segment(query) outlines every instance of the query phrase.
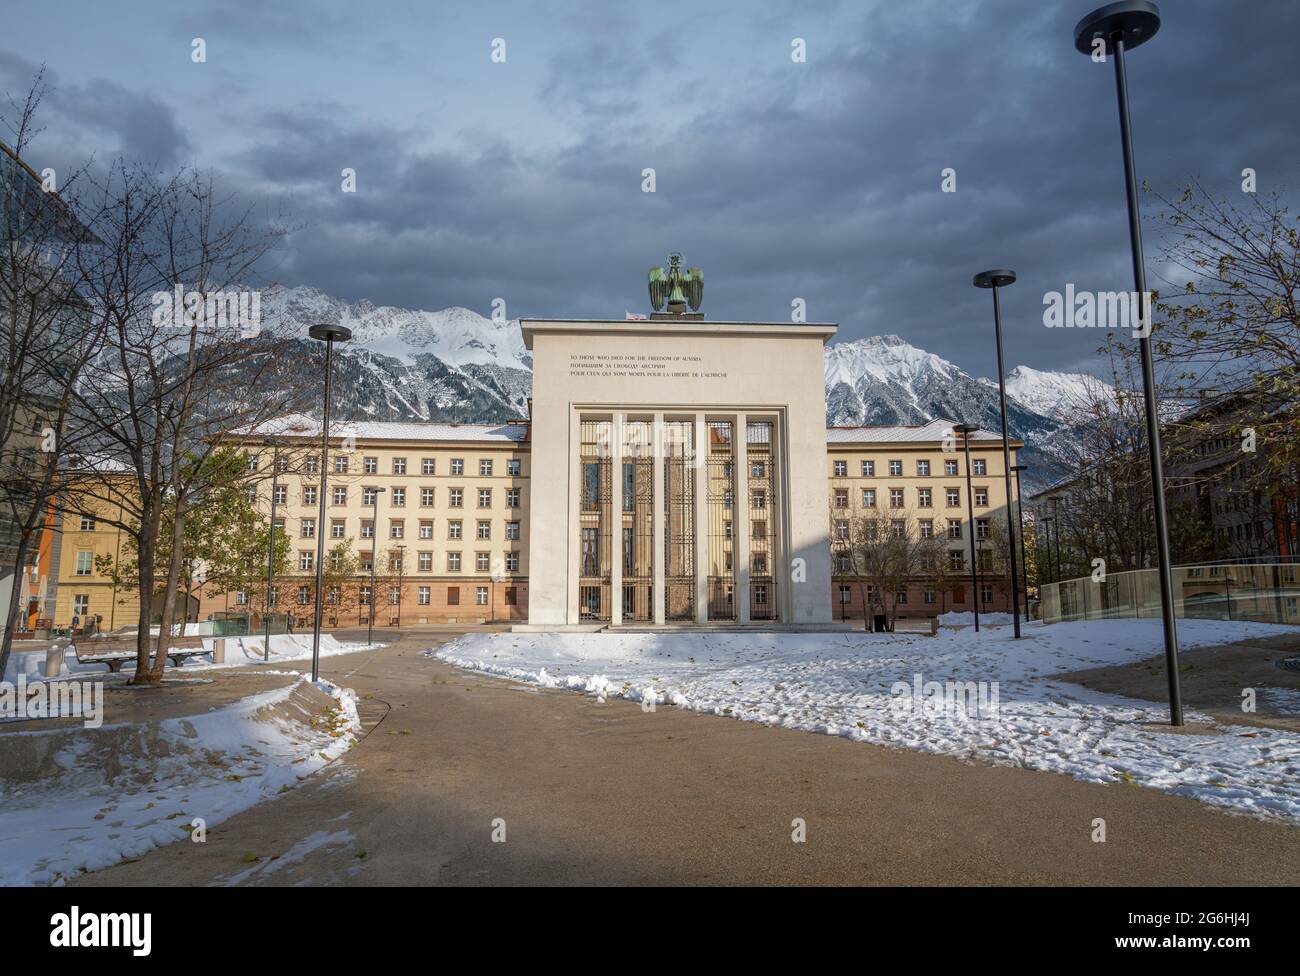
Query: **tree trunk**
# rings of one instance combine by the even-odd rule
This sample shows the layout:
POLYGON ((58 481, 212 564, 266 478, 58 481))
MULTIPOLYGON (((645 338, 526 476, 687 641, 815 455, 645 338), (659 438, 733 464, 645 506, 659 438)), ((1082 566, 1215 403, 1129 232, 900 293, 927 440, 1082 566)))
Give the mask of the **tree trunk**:
POLYGON ((156 541, 161 512, 151 489, 143 504, 140 533, 137 548, 137 562, 138 574, 137 587, 140 601, 136 669, 131 684, 146 684, 151 682, 150 656, 152 649, 150 630, 154 597, 153 587, 156 581, 156 541))
POLYGON ((4 629, 3 638, 0 642, 0 678, 4 676, 11 653, 14 629, 20 608, 26 605, 26 595, 25 558, 30 545, 30 534, 26 531, 21 533, 15 559, 15 571, 11 588, 11 597, 4 629))
POLYGON ((176 613, 177 597, 183 563, 185 505, 181 495, 174 509, 171 549, 157 651, 150 675, 150 681, 155 683, 161 680, 167 661, 166 652, 170 645, 171 629, 174 624, 176 613))

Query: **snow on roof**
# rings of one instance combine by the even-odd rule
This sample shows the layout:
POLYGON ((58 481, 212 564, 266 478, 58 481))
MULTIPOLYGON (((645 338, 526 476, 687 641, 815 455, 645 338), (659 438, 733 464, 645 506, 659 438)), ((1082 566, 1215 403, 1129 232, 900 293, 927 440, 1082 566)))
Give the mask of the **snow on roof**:
MULTIPOLYGON (((338 421, 331 423, 331 437, 342 438, 353 437, 360 440, 427 441, 477 441, 497 443, 518 443, 528 440, 528 425, 523 423, 485 424, 417 422, 338 421)), ((300 414, 295 414, 232 431, 235 436, 267 436, 311 438, 320 436, 321 428, 319 419, 300 414)))
MULTIPOLYGON (((952 429, 957 422, 940 418, 921 425, 878 425, 839 427, 828 427, 827 438, 829 444, 894 443, 925 441, 939 441, 952 436, 952 429)), ((1001 442, 1001 435, 980 428, 972 434, 972 440, 1001 442)), ((1012 437, 1013 443, 1018 439, 1012 437)))

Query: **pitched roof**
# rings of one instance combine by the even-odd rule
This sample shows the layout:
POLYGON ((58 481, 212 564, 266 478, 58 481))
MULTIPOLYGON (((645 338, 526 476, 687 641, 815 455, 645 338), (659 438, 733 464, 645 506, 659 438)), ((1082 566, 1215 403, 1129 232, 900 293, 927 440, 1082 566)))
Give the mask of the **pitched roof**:
MULTIPOLYGON (((952 435, 952 429, 957 422, 939 417, 921 425, 876 425, 833 427, 827 429, 828 444, 891 443, 901 443, 921 441, 940 441, 952 435)), ((971 441, 988 441, 1001 442, 1001 434, 979 429, 972 434, 971 441)), ((1012 444, 1020 443, 1019 439, 1012 437, 1012 444)))
MULTIPOLYGON (((497 443, 518 443, 527 441, 529 428, 526 423, 484 424, 421 422, 340 421, 331 423, 331 438, 353 437, 359 440, 422 441, 475 441, 497 443)), ((230 433, 238 437, 272 437, 316 438, 320 436, 321 426, 318 419, 300 414, 292 414, 250 427, 240 428, 230 433)))

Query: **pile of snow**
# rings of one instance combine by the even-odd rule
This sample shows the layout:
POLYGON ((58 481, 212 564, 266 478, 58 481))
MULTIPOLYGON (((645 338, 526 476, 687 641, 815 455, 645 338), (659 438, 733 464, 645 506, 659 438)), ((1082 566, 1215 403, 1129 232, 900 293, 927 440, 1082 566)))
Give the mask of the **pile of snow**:
MULTIPOLYGON (((1143 660, 1159 653, 1163 645, 1159 620, 1111 620, 1026 626, 1019 642, 1008 628, 941 630, 936 637, 896 634, 471 634, 425 653, 464 668, 556 688, 676 706, 761 723, 842 736, 861 741, 1068 774, 1080 780, 1139 784, 1257 815, 1300 820, 1300 736, 1277 730, 1224 725, 1218 735, 1186 735, 1161 731, 1168 710, 1162 705, 1097 692, 1053 678, 1061 673, 1143 660), (928 682, 986 683, 997 703, 993 713, 974 716, 962 708, 907 707, 911 689, 928 682)), ((1185 620, 1178 626, 1183 647, 1209 646, 1280 633, 1300 634, 1300 628, 1227 621, 1185 620)), ((1211 721, 1204 715, 1189 715, 1189 721, 1211 721)))
MULTIPOLYGON (((940 626, 955 627, 973 626, 975 622, 975 614, 971 612, 958 612, 954 611, 941 614, 937 618, 940 626)), ((1011 626, 1013 622, 1012 614, 998 612, 996 613, 979 613, 979 621, 982 626, 1011 626)))
POLYGON ((327 697, 311 693, 312 683, 301 680, 286 687, 258 694, 205 714, 140 725, 108 725, 96 730, 9 733, 0 737, 0 749, 13 748, 18 737, 53 737, 57 774, 22 780, 0 780, 0 885, 56 884, 77 874, 103 868, 169 843, 188 840, 200 817, 204 830, 293 786, 345 752, 361 732, 354 693, 321 680, 313 686, 327 697))
MULTIPOLYGON (((204 644, 209 653, 205 656, 189 657, 182 662, 181 669, 187 671, 205 669, 235 667, 279 661, 283 662, 310 659, 312 655, 312 634, 277 634, 270 637, 270 656, 264 657, 265 638, 261 636, 225 637, 225 663, 217 666, 210 661, 214 638, 205 638, 204 644)), ((29 682, 43 679, 47 651, 14 651, 2 680, 16 683, 18 674, 25 674, 29 682)), ((319 654, 323 658, 373 649, 384 645, 339 641, 331 634, 321 633, 319 654)), ((108 673, 107 664, 80 664, 70 645, 66 649, 60 676, 108 673)), ((132 673, 134 666, 128 662, 121 670, 132 673)), ((169 663, 166 674, 175 674, 178 670, 169 663)))

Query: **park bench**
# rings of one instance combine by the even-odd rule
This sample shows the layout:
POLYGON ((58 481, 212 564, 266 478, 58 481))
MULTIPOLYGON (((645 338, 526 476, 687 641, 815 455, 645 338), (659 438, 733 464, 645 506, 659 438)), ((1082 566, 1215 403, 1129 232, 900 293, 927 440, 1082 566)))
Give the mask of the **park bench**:
MULTIPOLYGON (((136 660, 137 654, 137 643, 135 638, 94 637, 72 642, 74 651, 80 664, 105 663, 113 673, 118 672, 124 662, 136 660)), ((165 654, 175 667, 179 667, 186 658, 204 654, 206 650, 201 637, 174 637, 165 654)))

